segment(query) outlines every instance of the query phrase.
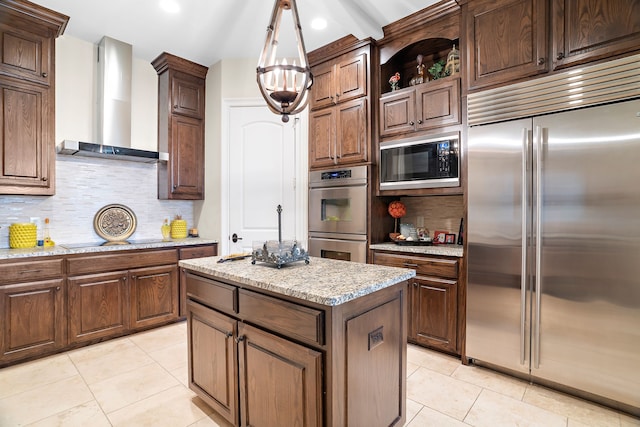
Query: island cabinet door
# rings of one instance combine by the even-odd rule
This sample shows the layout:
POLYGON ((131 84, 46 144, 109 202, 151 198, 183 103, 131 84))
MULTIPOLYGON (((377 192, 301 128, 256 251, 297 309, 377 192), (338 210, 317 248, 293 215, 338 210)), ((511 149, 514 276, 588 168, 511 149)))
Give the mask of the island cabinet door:
POLYGON ((323 425, 322 382, 322 353, 294 343, 245 324, 241 323, 238 330, 240 382, 241 425, 255 427, 274 427, 291 426, 310 427, 323 425))
POLYGON ((189 387, 217 412, 225 418, 235 426, 239 426, 238 395, 237 345, 233 339, 236 335, 237 321, 213 310, 194 301, 188 299, 187 303, 188 339, 188 358, 189 387))

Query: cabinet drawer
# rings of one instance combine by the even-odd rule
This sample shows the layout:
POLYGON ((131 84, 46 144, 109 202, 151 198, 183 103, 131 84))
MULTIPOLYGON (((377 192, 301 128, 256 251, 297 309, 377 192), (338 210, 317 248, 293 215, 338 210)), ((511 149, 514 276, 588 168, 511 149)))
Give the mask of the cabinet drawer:
POLYGON ((407 268, 411 268, 415 270, 417 275, 430 276, 434 276, 454 279, 458 277, 458 259, 438 258, 431 256, 413 256, 397 254, 379 253, 374 253, 374 262, 375 264, 407 268))
POLYGON ((74 275, 92 273, 106 272, 120 270, 170 264, 177 264, 178 260, 177 249, 169 249, 171 250, 149 251, 129 251, 129 253, 92 255, 76 257, 68 259, 68 275, 74 275))
POLYGON ((244 320, 263 326, 276 332, 282 333, 290 337, 324 345, 324 312, 271 297, 247 290, 241 289, 239 293, 239 316, 244 320))
POLYGON ((0 276, 0 283, 10 283, 18 281, 37 280, 49 278, 60 278, 63 274, 63 259, 57 259, 53 260, 31 261, 19 262, 1 265, 2 273, 0 276))
POLYGON ((179 256, 180 260, 213 256, 217 255, 217 245, 207 245, 209 246, 204 246, 184 248, 179 249, 179 256))
POLYGON ((205 305, 222 311, 228 313, 233 313, 237 312, 237 287, 226 284, 189 273, 186 273, 186 288, 187 298, 197 301, 205 305))

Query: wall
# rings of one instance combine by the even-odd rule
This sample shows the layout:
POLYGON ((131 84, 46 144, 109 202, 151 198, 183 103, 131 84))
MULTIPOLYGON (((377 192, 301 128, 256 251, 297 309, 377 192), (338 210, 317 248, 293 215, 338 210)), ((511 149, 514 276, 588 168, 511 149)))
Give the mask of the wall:
POLYGON ((57 162, 56 195, 51 197, 23 196, 0 196, 0 248, 8 248, 8 226, 15 222, 28 222, 31 217, 49 218, 51 238, 58 244, 100 242, 104 240, 95 233, 93 226, 94 216, 103 206, 114 203, 123 204, 133 211, 137 219, 137 228, 131 239, 140 239, 161 238, 160 227, 164 218, 170 219, 177 214, 181 214, 191 228, 193 221, 192 201, 166 201, 157 199, 157 165, 95 158, 76 158, 68 156, 59 156, 57 162))
POLYGON ((461 218, 463 218, 464 208, 463 196, 459 195, 451 196, 417 197, 402 197, 400 200, 406 205, 407 213, 398 223, 411 223, 418 228, 422 216, 424 227, 428 229, 432 238, 435 230, 444 231, 450 234, 455 234, 457 240, 461 218))
MULTIPOLYGON (((0 248, 8 248, 8 226, 14 222, 24 222, 35 216, 51 218, 51 238, 58 243, 82 243, 102 240, 93 231, 93 217, 102 206, 113 203, 121 203, 131 208, 137 216, 138 228, 132 239, 160 238, 160 226, 164 218, 170 218, 175 214, 181 214, 188 222, 189 228, 194 226, 192 201, 157 201, 157 166, 124 161, 56 156, 56 195, 48 197, 38 196, 18 196, 0 195, 0 248)), ((65 139, 89 141, 96 141, 97 100, 96 67, 97 49, 96 45, 68 36, 61 36, 56 43, 56 144, 65 139)), ((157 74, 149 62, 133 58, 132 125, 132 147, 157 151, 157 74)), ((218 238, 214 235, 200 234, 205 238, 218 238)))

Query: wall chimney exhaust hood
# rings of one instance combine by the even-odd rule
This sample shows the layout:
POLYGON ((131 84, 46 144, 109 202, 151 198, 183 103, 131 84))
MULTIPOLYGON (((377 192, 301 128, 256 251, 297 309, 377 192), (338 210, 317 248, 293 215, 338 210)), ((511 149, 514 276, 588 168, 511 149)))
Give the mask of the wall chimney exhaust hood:
POLYGON ((132 66, 133 58, 132 45, 104 36, 98 46, 98 86, 97 90, 98 104, 98 127, 97 131, 98 141, 88 142, 69 140, 64 140, 57 148, 58 154, 93 157, 98 157, 150 163, 167 160, 168 155, 160 156, 159 152, 135 149, 131 148, 131 104, 132 66))

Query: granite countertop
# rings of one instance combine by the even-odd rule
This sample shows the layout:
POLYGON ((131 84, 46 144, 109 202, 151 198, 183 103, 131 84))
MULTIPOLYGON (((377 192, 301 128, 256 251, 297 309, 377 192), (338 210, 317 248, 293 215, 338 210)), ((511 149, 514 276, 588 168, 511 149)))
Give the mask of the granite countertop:
POLYGON ((218 256, 179 261, 179 265, 190 270, 207 274, 222 279, 227 279, 238 283, 313 302, 328 306, 335 306, 409 279, 415 276, 415 271, 411 269, 384 266, 312 257, 309 264, 300 261, 283 266, 279 269, 271 265, 259 262, 252 264, 250 257, 240 260, 218 263, 218 256))
POLYGON ((459 245, 445 244, 415 246, 409 245, 399 245, 389 242, 385 242, 387 243, 373 244, 368 245, 370 249, 400 252, 415 254, 430 255, 437 255, 459 257, 463 257, 463 247, 459 245))
POLYGON ((137 241, 132 242, 128 244, 109 244, 99 247, 99 243, 73 244, 62 244, 51 247, 39 247, 19 249, 10 249, 8 248, 0 249, 0 260, 9 259, 63 255, 107 252, 127 250, 150 249, 167 247, 186 246, 209 244, 217 243, 217 240, 213 240, 200 238, 187 238, 183 239, 174 239, 165 241, 153 239, 137 241))

